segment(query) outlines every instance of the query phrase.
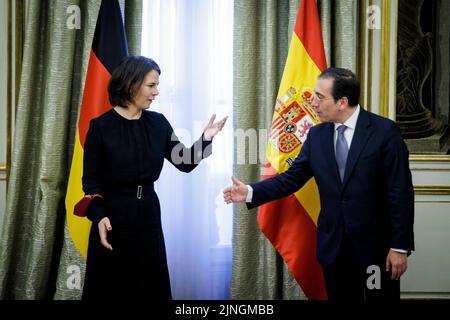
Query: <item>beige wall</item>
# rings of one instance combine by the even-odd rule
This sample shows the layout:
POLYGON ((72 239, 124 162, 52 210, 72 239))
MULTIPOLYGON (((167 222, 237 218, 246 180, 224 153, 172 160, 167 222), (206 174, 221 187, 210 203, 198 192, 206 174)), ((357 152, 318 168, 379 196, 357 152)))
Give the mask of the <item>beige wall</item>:
POLYGON ((450 156, 413 156, 410 167, 413 175, 413 182, 416 190, 415 203, 415 224, 414 228, 416 249, 409 259, 409 269, 403 278, 401 285, 403 297, 418 298, 450 298, 450 253, 448 249, 450 242, 450 156))

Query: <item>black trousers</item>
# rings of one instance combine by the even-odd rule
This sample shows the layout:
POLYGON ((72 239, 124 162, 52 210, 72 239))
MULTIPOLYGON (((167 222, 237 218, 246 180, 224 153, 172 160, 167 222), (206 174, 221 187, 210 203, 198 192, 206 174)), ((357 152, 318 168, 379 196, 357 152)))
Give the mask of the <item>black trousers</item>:
POLYGON ((329 266, 322 266, 326 286, 329 300, 400 300, 400 280, 390 280, 391 271, 386 272, 385 261, 381 261, 377 264, 370 266, 359 263, 355 255, 348 237, 344 236, 339 253, 334 263, 329 266))

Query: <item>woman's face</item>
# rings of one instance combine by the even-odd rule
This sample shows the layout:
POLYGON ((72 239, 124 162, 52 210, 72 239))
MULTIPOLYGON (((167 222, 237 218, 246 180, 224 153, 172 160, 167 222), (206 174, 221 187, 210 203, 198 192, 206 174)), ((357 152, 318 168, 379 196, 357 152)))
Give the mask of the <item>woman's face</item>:
POLYGON ((145 77, 139 89, 134 98, 133 105, 139 109, 146 109, 150 107, 150 105, 159 93, 157 88, 159 84, 159 73, 155 70, 151 70, 145 77))

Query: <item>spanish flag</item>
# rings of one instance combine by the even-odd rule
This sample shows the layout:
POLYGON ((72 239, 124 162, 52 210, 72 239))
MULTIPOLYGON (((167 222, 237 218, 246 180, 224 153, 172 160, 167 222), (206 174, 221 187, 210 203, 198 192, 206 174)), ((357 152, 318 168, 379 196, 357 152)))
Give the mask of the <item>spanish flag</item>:
MULTIPOLYGON (((299 11, 286 62, 276 102, 267 149, 267 161, 263 176, 264 180, 287 170, 298 154, 310 128, 320 122, 311 107, 313 96, 313 89, 321 72, 326 68, 326 61, 318 13, 315 0, 301 0, 299 11)), ((262 231, 274 246, 286 263, 290 271, 302 289, 308 299, 327 299, 327 295, 321 267, 316 259, 316 228, 320 205, 318 191, 315 181, 311 179, 304 187, 291 196, 275 201, 270 202, 260 207, 258 214, 258 223, 262 231)))
POLYGON ((78 124, 67 192, 65 202, 69 234, 75 246, 83 258, 87 257, 88 240, 91 223, 87 218, 81 218, 73 215, 74 206, 84 195, 82 188, 83 160, 85 138, 88 130, 90 120, 97 117, 111 108, 108 97, 107 87, 110 76, 115 67, 128 55, 128 50, 123 22, 119 4, 117 0, 102 0, 96 25, 88 66, 78 124))

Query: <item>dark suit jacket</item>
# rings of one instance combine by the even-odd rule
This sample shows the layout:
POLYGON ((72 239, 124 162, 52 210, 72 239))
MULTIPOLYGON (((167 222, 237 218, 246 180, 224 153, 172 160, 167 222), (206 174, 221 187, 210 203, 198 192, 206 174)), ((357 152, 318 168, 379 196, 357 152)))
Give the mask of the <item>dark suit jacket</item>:
POLYGON ((303 186, 311 177, 315 178, 319 190, 321 207, 317 227, 317 251, 318 261, 323 265, 330 265, 336 258, 344 233, 348 235, 358 260, 365 265, 384 263, 390 248, 414 250, 413 222, 414 218, 414 194, 408 158, 408 151, 395 122, 366 111, 361 108, 350 147, 343 182, 340 179, 335 158, 334 139, 334 123, 323 123, 311 128, 301 151, 292 165, 287 171, 275 177, 250 185, 254 189, 252 202, 247 204, 249 209, 270 201, 290 195, 303 186))

